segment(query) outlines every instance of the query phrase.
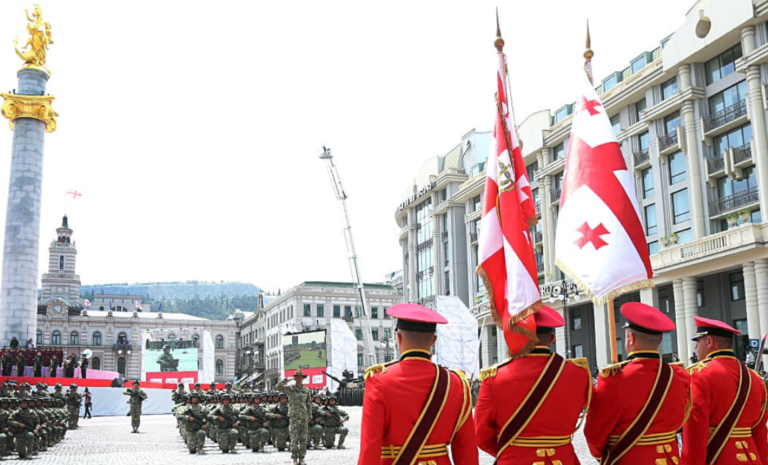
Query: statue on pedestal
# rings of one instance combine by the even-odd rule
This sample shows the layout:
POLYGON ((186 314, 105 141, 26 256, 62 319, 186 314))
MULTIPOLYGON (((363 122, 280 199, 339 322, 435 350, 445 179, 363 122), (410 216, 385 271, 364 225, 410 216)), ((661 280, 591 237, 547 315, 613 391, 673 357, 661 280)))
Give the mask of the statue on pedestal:
POLYGON ((31 17, 26 9, 25 13, 29 22, 27 29, 30 35, 29 39, 21 50, 18 47, 18 38, 14 41, 16 53, 21 59, 25 61, 23 68, 29 68, 38 69, 50 74, 45 67, 47 49, 49 45, 53 43, 50 24, 44 21, 42 15, 42 11, 39 5, 35 5, 31 17))

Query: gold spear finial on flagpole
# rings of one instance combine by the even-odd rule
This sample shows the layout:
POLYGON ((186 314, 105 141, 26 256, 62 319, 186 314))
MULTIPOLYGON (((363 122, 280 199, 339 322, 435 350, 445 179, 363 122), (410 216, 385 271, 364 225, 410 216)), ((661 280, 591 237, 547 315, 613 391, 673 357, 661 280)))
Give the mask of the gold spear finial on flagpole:
POLYGON ((589 20, 587 19, 586 49, 586 50, 583 55, 585 59, 585 63, 584 67, 589 79, 590 83, 594 84, 593 83, 593 78, 592 74, 591 61, 595 53, 591 49, 591 39, 589 27, 589 20))
POLYGON ((499 17, 498 12, 498 8, 496 8, 496 12, 497 32, 497 37, 494 43, 495 46, 499 52, 502 52, 505 44, 504 38, 503 40, 500 29, 499 17))

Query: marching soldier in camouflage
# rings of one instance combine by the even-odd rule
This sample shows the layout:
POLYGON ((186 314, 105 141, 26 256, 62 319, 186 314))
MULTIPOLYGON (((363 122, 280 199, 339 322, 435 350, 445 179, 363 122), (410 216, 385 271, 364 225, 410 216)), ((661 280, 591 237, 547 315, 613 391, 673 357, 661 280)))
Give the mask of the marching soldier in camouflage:
POLYGON ((189 395, 190 405, 184 409, 181 415, 184 425, 185 438, 190 454, 196 454, 194 453, 204 454, 205 432, 207 428, 207 414, 204 408, 199 405, 200 395, 194 392, 189 395))
POLYGON ((279 402, 268 411, 266 415, 269 422, 269 427, 274 447, 281 451, 286 450, 289 434, 289 408, 287 403, 288 399, 287 393, 279 395, 279 402))
POLYGON ((212 411, 207 420, 216 426, 217 431, 216 438, 217 436, 219 446, 223 453, 236 453, 236 447, 239 433, 237 429, 238 425, 238 421, 237 414, 231 405, 231 397, 225 393, 221 398, 222 405, 212 411))
POLYGON ((136 380, 132 382, 134 388, 125 390, 124 395, 130 396, 129 402, 130 406, 131 425, 133 429, 131 433, 137 433, 140 426, 142 408, 142 404, 148 397, 144 391, 140 389, 140 381, 136 380))
POLYGON ((283 379, 277 386, 277 390, 288 395, 289 403, 289 411, 288 415, 290 420, 289 431, 291 442, 291 452, 294 465, 305 465, 304 459, 307 447, 309 422, 312 414, 312 404, 311 392, 308 388, 303 386, 303 382, 306 377, 299 368, 293 375, 295 386, 287 386, 289 379, 283 379))
POLYGON ((39 425, 39 419, 37 415, 33 410, 29 408, 29 399, 24 398, 19 401, 20 409, 12 415, 9 421, 14 433, 16 440, 16 449, 20 460, 30 458, 36 451, 36 439, 37 429, 39 425))
POLYGON ((10 425, 9 421, 11 414, 8 398, 2 397, 0 400, 0 460, 6 453, 8 440, 9 436, 10 433, 12 442, 12 434, 9 430, 10 425))
POLYGON ((336 405, 336 397, 332 395, 328 399, 329 405, 325 406, 322 410, 324 417, 323 423, 324 427, 323 441, 326 448, 333 448, 335 440, 335 436, 339 434, 338 449, 344 449, 344 441, 348 433, 348 429, 342 425, 349 420, 349 415, 338 407, 336 405))
POLYGON ((309 436, 308 447, 311 447, 315 449, 320 449, 323 438, 323 427, 324 415, 322 411, 323 407, 323 397, 316 394, 313 398, 312 414, 309 429, 309 436))
POLYGON ((68 425, 69 429, 75 429, 78 427, 79 413, 82 402, 82 396, 77 392, 78 386, 74 383, 70 385, 70 391, 66 395, 66 401, 69 418, 68 425))
POLYGON ((269 425, 266 413, 260 404, 260 396, 254 395, 252 398, 252 404, 240 412, 239 419, 245 426, 240 429, 246 430, 248 443, 243 442, 246 447, 250 447, 253 452, 264 452, 264 446, 268 444, 270 438, 270 434, 267 428, 269 425))

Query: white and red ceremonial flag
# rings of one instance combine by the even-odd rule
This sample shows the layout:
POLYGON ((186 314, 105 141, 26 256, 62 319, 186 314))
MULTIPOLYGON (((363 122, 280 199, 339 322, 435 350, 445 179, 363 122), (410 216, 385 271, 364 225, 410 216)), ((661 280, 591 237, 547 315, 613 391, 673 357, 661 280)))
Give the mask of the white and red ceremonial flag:
POLYGON ((583 91, 577 102, 573 119, 568 153, 566 158, 556 235, 556 265, 569 276, 598 304, 605 303, 626 292, 653 286, 653 275, 633 181, 633 175, 629 172, 608 116, 595 90, 585 74, 582 78, 583 91))
POLYGON ((142 309, 142 305, 140 301, 136 300, 135 299, 134 304, 136 308, 136 309, 140 310, 142 309))
POLYGON ((528 353, 537 341, 533 314, 540 308, 541 304, 534 253, 529 227, 536 223, 535 206, 520 147, 517 139, 515 122, 511 115, 506 84, 506 59, 499 45, 500 33, 497 41, 499 68, 497 75, 496 122, 486 168, 486 179, 483 202, 483 214, 480 227, 477 272, 484 281, 490 302, 491 313, 497 325, 502 328, 510 354, 514 357, 528 353))
POLYGON ((91 303, 88 299, 85 299, 84 302, 85 307, 88 308, 90 307, 91 303))

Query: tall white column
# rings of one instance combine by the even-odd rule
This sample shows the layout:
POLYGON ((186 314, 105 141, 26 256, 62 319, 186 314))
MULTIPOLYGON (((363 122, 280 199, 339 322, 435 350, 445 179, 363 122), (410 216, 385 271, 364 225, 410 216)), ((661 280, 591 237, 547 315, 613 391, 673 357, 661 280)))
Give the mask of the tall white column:
POLYGON ((545 282, 552 281, 555 273, 554 260, 554 219, 551 204, 550 190, 551 182, 551 176, 544 176, 539 182, 539 190, 543 240, 542 241, 544 266, 545 272, 545 282))
MULTIPOLYGON (((768 334, 768 259, 755 260, 755 268, 757 295, 759 314, 763 316, 760 320, 760 334, 763 335, 768 334)), ((768 357, 764 356, 764 364, 768 366, 768 357)))
MULTIPOLYGON (((442 242, 438 240, 439 235, 438 232, 438 215, 433 214, 431 218, 432 228, 432 250, 433 274, 432 278, 433 280, 433 295, 440 295, 444 294, 441 290, 441 281, 443 266, 441 266, 439 249, 442 242)), ((439 200, 435 192, 432 196, 432 201, 433 209, 436 207, 439 200)))
POLYGON ((743 273, 745 289, 745 295, 747 322, 749 339, 760 339, 760 320, 758 304, 757 287, 755 269, 755 262, 748 262, 743 264, 743 273))
POLYGON ((685 321, 686 331, 689 336, 687 339, 688 353, 691 354, 695 353, 695 343, 689 339, 696 333, 694 317, 698 315, 697 284, 695 277, 687 277, 682 279, 683 298, 685 309, 685 321))
POLYGON ((607 365, 610 359, 608 348, 610 343, 607 328, 607 321, 605 305, 593 305, 596 355, 597 366, 600 367, 607 365))
POLYGON ((673 290, 675 305, 675 316, 677 344, 677 351, 679 359, 687 364, 689 360, 688 341, 690 338, 687 332, 687 327, 682 279, 676 279, 673 283, 673 290))
POLYGON ((407 295, 407 300, 410 302, 415 302, 418 296, 417 292, 416 271, 417 267, 416 248, 417 236, 416 238, 417 231, 415 225, 416 217, 414 208, 407 209, 408 227, 408 270, 404 271, 407 273, 409 285, 407 295))
MULTIPOLYGON (((751 121, 753 136, 751 148, 752 152, 752 158, 756 165, 758 177, 760 207, 762 212, 768 212, 768 143, 766 133, 766 122, 763 108, 760 71, 759 65, 754 65, 747 68, 748 102, 750 111, 749 116, 751 121)), ((742 29, 742 45, 745 57, 750 54, 756 49, 754 25, 742 29)))
MULTIPOLYGON (((698 150, 698 142, 694 109, 694 101, 684 101, 681 113, 686 136, 684 147, 686 157, 689 179, 689 189, 692 228, 695 239, 699 239, 705 235, 705 219, 700 162, 698 150)), ((686 64, 679 68, 680 87, 683 92, 691 87, 690 65, 686 64)))

